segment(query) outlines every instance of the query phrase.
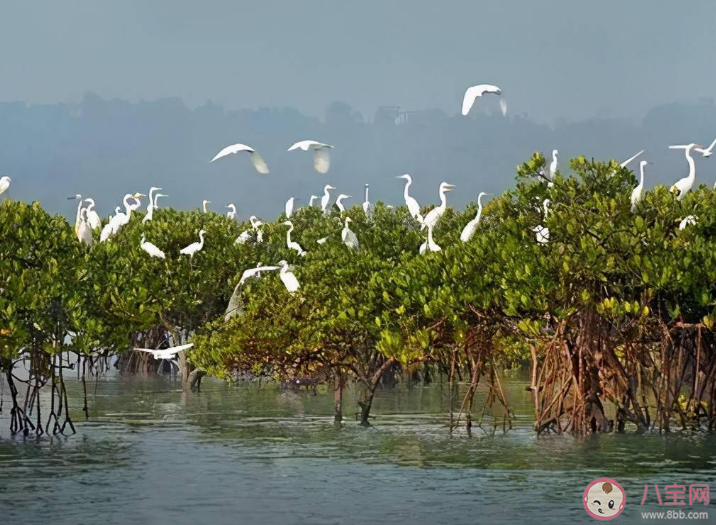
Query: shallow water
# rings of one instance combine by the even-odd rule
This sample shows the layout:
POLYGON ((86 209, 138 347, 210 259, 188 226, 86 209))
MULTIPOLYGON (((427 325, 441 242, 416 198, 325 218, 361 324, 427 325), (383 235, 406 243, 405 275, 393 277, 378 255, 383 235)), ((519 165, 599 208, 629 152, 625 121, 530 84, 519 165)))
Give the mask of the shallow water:
MULTIPOLYGON (((350 417, 342 429, 333 428, 331 394, 323 390, 317 397, 305 392, 280 392, 274 385, 204 383, 202 394, 181 395, 179 383, 163 378, 145 379, 112 377, 91 385, 91 421, 78 424, 78 434, 69 438, 33 440, 9 437, 7 420, 0 420, 0 524, 16 519, 24 523, 95 524, 264 524, 533 523, 542 519, 557 523, 590 522, 580 499, 587 484, 597 477, 612 477, 624 487, 628 499, 619 523, 642 522, 640 512, 673 510, 658 505, 652 491, 646 505, 640 506, 645 484, 652 485, 706 483, 716 490, 716 436, 703 434, 676 435, 604 435, 580 441, 567 436, 536 437, 532 429, 530 396, 524 389, 526 378, 517 374, 502 379, 517 416, 510 431, 490 429, 491 417, 469 437, 464 430, 448 435, 448 389, 442 384, 407 386, 379 392, 374 407, 374 429, 362 429, 350 417)), ((74 408, 81 408, 80 385, 71 384, 74 408)), ((714 506, 687 505, 683 511, 708 510, 714 506)), ((716 523, 715 509, 700 523, 716 523)), ((356 406, 350 392, 345 407, 356 406)), ((7 417, 7 398, 0 419, 7 417)), ((482 394, 475 406, 481 410, 482 394)))

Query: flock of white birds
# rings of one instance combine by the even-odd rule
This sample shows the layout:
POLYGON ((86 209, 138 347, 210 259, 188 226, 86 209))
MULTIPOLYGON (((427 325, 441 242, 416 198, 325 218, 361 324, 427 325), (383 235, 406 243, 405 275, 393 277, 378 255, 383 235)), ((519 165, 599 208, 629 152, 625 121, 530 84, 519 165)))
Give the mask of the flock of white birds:
MULTIPOLYGON (((118 234, 123 226, 129 223, 133 211, 138 209, 144 193, 125 194, 123 199, 124 211, 118 206, 104 226, 91 198, 83 199, 80 194, 70 198, 79 200, 75 223, 75 231, 79 241, 87 245, 92 244, 95 233, 99 230, 99 242, 107 242, 118 234)), ((406 174, 396 177, 405 180, 403 198, 410 215, 427 234, 425 242, 419 248, 420 253, 441 251, 433 236, 434 229, 447 208, 447 194, 456 187, 448 182, 442 182, 438 189, 440 204, 423 216, 418 202, 410 195, 411 175, 406 174)), ((692 153, 696 152, 705 157, 711 156, 716 143, 715 139, 707 149, 696 143, 668 146, 672 149, 683 149, 688 166, 688 175, 675 183, 670 189, 680 201, 692 188, 695 182, 696 168, 692 153)), ((287 151, 313 151, 313 168, 323 175, 329 171, 332 145, 312 140, 302 140, 290 146, 287 151)), ((285 260, 274 266, 259 266, 245 271, 235 290, 235 295, 246 279, 260 276, 263 271, 279 270, 282 281, 290 293, 294 293, 301 287, 285 260)), ((246 153, 257 172, 264 175, 270 172, 265 160, 255 149, 245 144, 237 143, 223 148, 211 159, 211 163, 236 153, 246 153)), ((480 84, 466 89, 462 104, 462 115, 468 115, 477 99, 486 95, 502 95, 502 90, 496 85, 480 84)), ((295 211, 297 198, 291 197, 285 205, 286 246, 303 256, 308 252, 290 236, 295 228, 290 219, 295 211)), ((237 237, 235 243, 263 242, 262 222, 254 215, 249 218, 251 226, 237 237)), ((460 235, 461 242, 469 242, 478 227, 482 214, 482 197, 489 195, 482 191, 477 197, 478 207, 476 216, 465 226, 460 235)), ((351 217, 344 217, 341 240, 349 249, 360 249, 359 239, 350 228, 351 217)), ((308 206, 312 207, 318 198, 322 212, 327 215, 331 209, 331 192, 335 187, 325 184, 322 196, 311 194, 308 206)), ((633 212, 644 195, 644 173, 647 160, 639 163, 640 179, 630 196, 633 212)), ((157 192, 163 188, 153 187, 148 191, 149 203, 142 223, 151 222, 159 198, 168 196, 157 192)), ((206 232, 201 229, 198 233, 199 240, 181 249, 180 253, 191 258, 203 249, 206 232)), ((165 252, 141 235, 140 248, 152 257, 166 259, 165 252)), ((548 174, 540 173, 546 180, 548 186, 552 186, 558 169, 558 150, 554 149, 548 174)), ((549 242, 549 229, 543 225, 533 227, 537 242, 544 244, 549 242)), ((367 217, 372 217, 373 207, 369 200, 369 185, 365 184, 363 209, 367 217)), ((352 197, 346 194, 339 194, 333 203, 343 215, 345 209, 344 200, 352 197)), ((0 179, 0 195, 8 190, 12 180, 5 176, 0 179)), ((696 222, 697 217, 691 215, 681 220, 680 229, 696 222)), ((227 217, 235 220, 237 216, 236 206, 229 203, 227 217)), ((542 204, 543 219, 547 217, 549 210, 549 200, 545 199, 542 204)), ((644 153, 643 150, 621 163, 623 168, 644 153)), ((507 111, 506 101, 500 97, 499 106, 504 116, 507 111)), ((202 211, 208 214, 210 201, 202 201, 202 211)), ((325 237, 316 241, 322 245, 329 239, 325 237)))

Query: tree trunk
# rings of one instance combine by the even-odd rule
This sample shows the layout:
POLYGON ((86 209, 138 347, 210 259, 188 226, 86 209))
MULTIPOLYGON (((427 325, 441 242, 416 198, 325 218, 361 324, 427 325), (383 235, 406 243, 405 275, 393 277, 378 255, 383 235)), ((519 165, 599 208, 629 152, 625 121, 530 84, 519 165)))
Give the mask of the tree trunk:
POLYGON ((343 376, 340 369, 336 368, 334 372, 334 424, 336 427, 340 427, 342 420, 342 402, 344 383, 343 376))

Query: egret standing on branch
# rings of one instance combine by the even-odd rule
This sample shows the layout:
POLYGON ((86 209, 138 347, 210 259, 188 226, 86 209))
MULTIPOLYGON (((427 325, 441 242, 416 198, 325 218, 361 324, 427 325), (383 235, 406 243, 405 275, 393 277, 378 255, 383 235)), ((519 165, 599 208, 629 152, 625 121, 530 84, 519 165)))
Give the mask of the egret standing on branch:
POLYGON ((371 218, 373 214, 373 207, 369 200, 369 184, 364 184, 364 201, 362 205, 366 217, 371 218))
POLYGON ((631 210, 632 212, 636 211, 637 204, 641 201, 643 194, 644 186, 645 166, 649 162, 641 160, 639 165, 640 169, 640 183, 636 186, 632 192, 630 200, 631 200, 631 210))
POLYGON ((446 193, 452 191, 455 187, 455 186, 446 182, 442 182, 439 187, 439 193, 441 204, 429 212, 425 217, 423 221, 423 225, 426 226, 430 225, 434 228, 439 220, 445 212, 447 206, 446 197, 446 193))
POLYGON ((236 207, 232 202, 225 207, 229 209, 227 213, 227 218, 232 219, 230 220, 235 220, 236 216, 236 207))
POLYGON ((308 207, 312 207, 315 200, 319 198, 319 196, 313 195, 310 196, 308 207))
POLYGON ((300 287, 299 283, 295 276, 289 269, 287 261, 283 260, 279 262, 279 266, 281 267, 280 278, 286 288, 288 292, 292 294, 296 292, 300 287))
POLYGON ((152 257, 160 258, 161 259, 165 259, 165 253, 161 250, 155 245, 150 242, 147 242, 144 233, 141 234, 140 248, 147 253, 152 257))
POLYGON ((350 217, 346 217, 341 237, 344 244, 351 249, 359 249, 360 245, 356 235, 351 229, 350 231, 348 224, 353 221, 350 217))
POLYGON ((223 148, 210 162, 210 163, 229 155, 241 152, 246 152, 250 154, 250 158, 257 172, 264 174, 269 174, 269 169, 265 162, 259 153, 249 146, 239 143, 223 148))
POLYGON ((195 253, 199 252, 203 248, 204 244, 204 238, 205 232, 203 229, 199 231, 199 236, 200 240, 199 242, 195 242, 180 250, 180 254, 189 255, 191 259, 195 253))
POLYGON ((318 172, 323 174, 327 173, 330 167, 330 150, 334 146, 327 144, 311 140, 305 140, 294 143, 287 151, 293 151, 297 149, 300 149, 304 151, 314 150, 314 160, 313 158, 314 169, 318 172))
POLYGON ((434 225, 425 223, 428 230, 427 240, 421 245, 419 249, 419 253, 422 254, 427 251, 432 252, 437 252, 441 251, 441 247, 434 242, 433 237, 433 231, 434 225))
POLYGON ((488 195, 488 193, 482 192, 478 195, 477 201, 478 203, 478 209, 475 218, 470 220, 461 233, 460 238, 463 243, 468 242, 473 236, 475 232, 480 221, 483 207, 481 200, 482 197, 488 195))
POLYGON ((486 84, 482 84, 470 87, 466 91, 463 99, 462 108, 462 115, 465 116, 469 113, 476 99, 486 94, 491 94, 500 95, 502 92, 500 88, 494 85, 486 84))
POLYGON ((671 186, 670 191, 671 192, 677 195, 677 200, 682 200, 685 195, 691 190, 695 181, 695 162, 691 155, 691 150, 695 148, 702 148, 699 144, 692 143, 687 145, 672 145, 668 147, 671 149, 684 149, 689 168, 688 176, 681 179, 671 186))
POLYGON ((346 194, 340 194, 337 198, 335 204, 341 213, 345 212, 345 207, 342 202, 344 199, 351 198, 351 196, 346 194))
POLYGON ((409 194, 409 189, 412 183, 412 179, 409 174, 405 174, 397 177, 396 178, 407 180, 404 189, 404 200, 410 214, 413 219, 422 224, 423 222, 423 218, 420 212, 420 206, 415 198, 411 197, 409 194))
POLYGON ((282 224, 289 227, 289 228, 286 234, 286 240, 287 248, 294 250, 298 253, 299 256, 304 256, 306 252, 303 249, 298 242, 291 240, 291 234, 294 229, 294 224, 290 221, 286 221, 282 224))
POLYGON ((330 200, 330 197, 329 190, 334 190, 335 188, 334 187, 330 185, 326 185, 324 188, 324 193, 321 199, 321 208, 324 214, 327 214, 329 211, 328 205, 330 200))
POLYGON ((98 213, 94 210, 95 202, 93 198, 88 198, 84 201, 90 204, 86 208, 87 217, 87 221, 89 225, 92 230, 99 229, 101 226, 101 219, 98 213))

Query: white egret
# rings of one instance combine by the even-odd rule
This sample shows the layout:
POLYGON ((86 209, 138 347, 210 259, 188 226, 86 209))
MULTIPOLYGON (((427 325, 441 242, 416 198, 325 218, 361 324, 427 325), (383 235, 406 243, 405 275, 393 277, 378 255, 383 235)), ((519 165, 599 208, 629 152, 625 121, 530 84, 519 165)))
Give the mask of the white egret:
POLYGON ((482 197, 489 194, 484 192, 480 192, 477 199, 478 205, 478 209, 475 218, 468 222, 468 223, 464 228, 461 233, 460 238, 462 242, 468 242, 473 236, 475 232, 480 221, 483 207, 481 200, 482 197))
POLYGON ((209 213, 209 211, 207 205, 212 203, 211 201, 204 199, 202 202, 202 209, 203 213, 209 213))
POLYGON ((304 256, 306 252, 303 249, 298 242, 291 240, 291 234, 294 229, 294 224, 290 221, 286 221, 282 224, 289 227, 286 234, 286 243, 288 248, 296 251, 299 256, 304 256))
POLYGON ((160 258, 161 259, 165 259, 165 253, 161 250, 155 245, 150 242, 146 241, 146 238, 144 233, 141 234, 140 248, 147 253, 152 257, 160 258))
POLYGON ((200 240, 199 242, 195 242, 180 250, 180 254, 189 255, 191 259, 195 253, 199 252, 203 248, 204 244, 204 238, 205 232, 202 228, 199 232, 199 236, 200 240))
POLYGON ((682 200, 685 195, 691 190, 695 181, 695 173, 696 169, 694 160, 691 155, 691 150, 695 148, 702 148, 699 144, 692 143, 687 145, 672 145, 668 147, 671 149, 684 149, 686 158, 689 168, 688 176, 681 179, 671 186, 670 192, 677 194, 677 200, 682 200))
POLYGON ((213 162, 228 155, 242 152, 246 152, 250 154, 250 158, 257 172, 264 174, 269 174, 269 169, 265 162, 259 153, 252 148, 244 144, 237 143, 224 148, 209 162, 213 162))
POLYGON ((141 348, 135 347, 134 350, 149 353, 156 359, 165 360, 172 360, 179 352, 190 349, 194 345, 192 343, 169 348, 165 349, 151 349, 141 348))
POLYGON ((112 233, 116 234, 122 226, 128 224, 131 218, 132 211, 138 208, 140 204, 138 197, 146 195, 140 193, 126 194, 123 199, 123 201, 125 208, 125 212, 118 211, 110 221, 112 225, 112 233), (133 204, 129 202, 130 199, 134 199, 135 203, 133 204))
POLYGON ((693 215, 689 215, 682 220, 679 225, 679 230, 683 230, 689 225, 695 225, 698 219, 698 217, 693 215))
POLYGON ((486 94, 493 94, 500 95, 502 92, 500 88, 494 85, 486 84, 481 84, 467 88, 464 96, 462 106, 462 115, 465 116, 469 113, 476 99, 486 94))
POLYGON ((317 240, 317 244, 322 245, 326 243, 328 239, 328 237, 324 237, 317 240))
POLYGON ((419 253, 422 254, 427 251, 432 252, 437 252, 441 251, 441 247, 434 242, 433 237, 433 231, 434 225, 430 224, 426 224, 427 230, 428 228, 428 233, 427 240, 421 245, 419 249, 419 253))
POLYGON ((143 218, 141 223, 145 223, 153 219, 153 212, 155 208, 155 198, 154 193, 162 189, 157 187, 151 187, 149 191, 149 203, 147 207, 147 212, 143 218))
MULTIPOLYGON (((533 228, 533 230, 536 234, 536 239, 538 243, 543 244, 548 243, 549 239, 549 229, 541 224, 533 228)), ((546 198, 543 202, 544 218, 546 220, 549 210, 550 200, 546 198)))
MULTIPOLYGON (((695 152, 696 151, 702 154, 702 156, 707 158, 711 156, 713 153, 713 149, 716 145, 716 138, 709 146, 709 147, 704 149, 702 148, 695 148, 695 152)), ((1 191, 0 191, 1 194, 3 192, 1 191)))
POLYGON ((68 197, 68 201, 74 199, 78 201, 78 205, 77 207, 75 224, 74 228, 76 235, 80 236, 79 235, 79 231, 81 220, 82 203, 83 203, 81 194, 77 194, 73 197, 68 197))
POLYGON ((337 188, 327 184, 324 188, 324 193, 321 199, 321 208, 324 214, 327 214, 329 211, 328 205, 330 200, 329 190, 333 190, 337 188))
POLYGON ((507 109, 508 109, 506 100, 504 99, 500 99, 499 104, 503 117, 507 115, 507 109))
POLYGON ((313 149, 314 153, 314 157, 313 161, 314 165, 314 169, 318 172, 323 174, 327 173, 330 167, 330 150, 334 147, 331 145, 311 140, 305 140, 294 143, 287 151, 292 151, 299 149, 306 151, 313 149))
POLYGON ((90 204, 86 207, 87 217, 87 221, 92 230, 97 229, 101 227, 101 219, 98 213, 94 210, 95 202, 93 198, 88 198, 84 200, 90 204))
POLYGON ((153 209, 156 210, 160 209, 157 203, 159 198, 162 197, 167 197, 169 196, 165 194, 161 194, 157 193, 154 197, 154 205, 153 209))
POLYGON ((319 198, 319 196, 313 195, 310 196, 308 207, 312 207, 315 200, 319 198))
POLYGON ((638 185, 634 188, 631 194, 631 210, 633 213, 636 209, 637 205, 641 200, 643 195, 644 185, 645 167, 649 162, 642 160, 639 165, 640 169, 640 181, 638 185))
POLYGON ((299 199, 292 197, 286 201, 285 206, 285 212, 286 218, 290 219, 293 214, 295 201, 299 199))
MULTIPOLYGON (((102 228, 100 236, 100 242, 105 242, 113 235, 115 231, 115 227, 112 221, 113 217, 111 217, 106 225, 102 228)), ((120 208, 116 206, 115 211, 115 215, 120 214, 120 208)))
POLYGON ((0 178, 0 195, 9 189, 12 179, 8 176, 4 176, 0 178))
POLYGON ((341 213, 345 212, 345 207, 342 202, 344 199, 351 198, 351 195, 344 194, 340 194, 337 198, 335 204, 341 213))
POLYGON ((364 184, 364 201, 362 205, 366 217, 371 218, 373 214, 373 207, 369 200, 369 184, 364 184))
POLYGON ((434 228, 439 220, 445 212, 447 206, 446 197, 446 193, 452 191, 455 187, 455 186, 446 182, 442 182, 439 187, 439 192, 441 204, 433 209, 424 217, 423 226, 432 225, 434 228))
POLYGON ((281 268, 279 275, 281 280, 286 288, 288 292, 292 294, 296 292, 300 287, 299 283, 292 271, 290 271, 287 261, 283 260, 278 263, 281 268))
POLYGON ((232 202, 225 207, 231 210, 227 212, 227 218, 234 220, 235 220, 237 211, 236 212, 236 207, 232 202))
POLYGON ((396 178, 407 180, 404 189, 404 200, 407 207, 411 216, 420 223, 423 224, 423 218, 420 212, 421 210, 417 200, 409 195, 409 189, 412 183, 412 179, 409 174, 405 174, 397 177, 396 178))
POLYGON ((558 151, 559 150, 555 149, 552 152, 552 160, 549 167, 549 177, 552 182, 554 181, 556 173, 558 169, 558 151))
MULTIPOLYGON (((263 237, 262 231, 259 229, 263 224, 257 217, 252 215, 249 219, 252 229, 256 234, 256 242, 261 244, 263 237)), ((246 230, 240 234, 235 241, 236 244, 245 244, 251 237, 251 230, 246 230)))
POLYGON ((620 167, 624 168, 625 167, 634 160, 644 153, 645 150, 642 150, 637 153, 631 157, 620 163, 620 167))
POLYGON ((343 230, 341 236, 344 244, 351 249, 359 249, 360 245, 356 235, 349 227, 348 224, 353 221, 350 217, 346 217, 343 230))
POLYGON ((92 230, 88 223, 86 218, 87 214, 87 209, 83 208, 81 211, 81 217, 79 227, 77 233, 78 238, 80 242, 88 246, 92 244, 93 237, 92 234, 92 230))
POLYGON ((281 266, 263 266, 260 262, 257 267, 245 270, 242 274, 240 280, 235 287, 226 310, 224 320, 226 321, 238 313, 239 313, 241 307, 240 298, 240 290, 245 281, 251 278, 259 278, 261 272, 268 271, 280 270, 281 266))

